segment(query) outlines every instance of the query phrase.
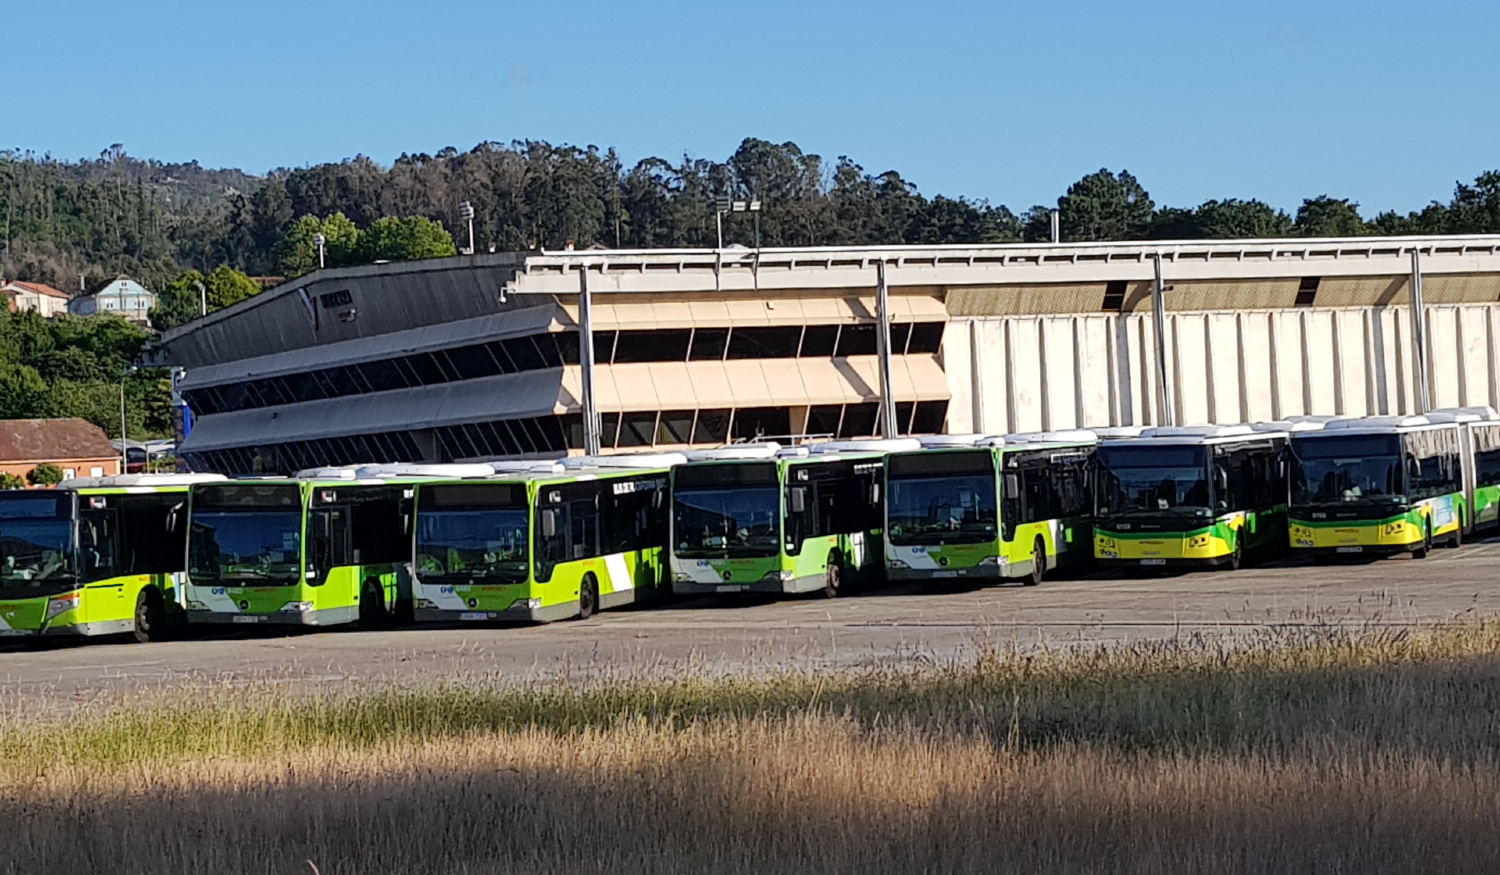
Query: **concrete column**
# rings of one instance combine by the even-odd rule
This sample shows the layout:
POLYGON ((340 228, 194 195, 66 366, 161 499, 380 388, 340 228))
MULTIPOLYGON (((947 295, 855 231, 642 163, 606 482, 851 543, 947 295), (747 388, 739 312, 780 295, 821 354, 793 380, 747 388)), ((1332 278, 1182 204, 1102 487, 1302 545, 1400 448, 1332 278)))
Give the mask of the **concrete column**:
POLYGON ((581 410, 585 452, 589 455, 598 455, 601 451, 601 423, 595 395, 594 376, 595 357, 591 318, 591 295, 588 284, 588 264, 580 264, 580 286, 578 304, 578 325, 580 345, 581 387, 581 410))
POLYGON ((1424 414, 1432 409, 1429 376, 1429 346, 1426 329, 1426 315, 1422 289, 1422 279, 1419 250, 1414 247, 1411 253, 1410 304, 1411 313, 1413 373, 1417 406, 1416 413, 1424 414))
POLYGON ((1176 425, 1175 394, 1167 359, 1166 318, 1164 296, 1165 289, 1161 253, 1154 253, 1154 279, 1152 297, 1156 361, 1158 380, 1156 398, 1157 424, 1169 426, 1176 425))
POLYGON ((892 392, 892 374, 889 302, 885 262, 881 260, 876 262, 877 274, 877 349, 879 360, 881 433, 884 438, 894 438, 899 436, 894 398, 892 392))

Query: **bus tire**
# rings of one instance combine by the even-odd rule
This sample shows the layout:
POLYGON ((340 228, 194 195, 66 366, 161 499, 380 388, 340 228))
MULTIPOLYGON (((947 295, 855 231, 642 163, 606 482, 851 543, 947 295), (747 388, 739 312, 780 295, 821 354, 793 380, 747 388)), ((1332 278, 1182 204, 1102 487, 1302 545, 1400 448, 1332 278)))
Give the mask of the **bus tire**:
POLYGON ((141 643, 149 643, 164 640, 168 632, 165 604, 159 590, 152 585, 142 590, 138 596, 135 608, 133 633, 136 640, 141 643))
POLYGON ((838 553, 834 552, 829 556, 825 573, 825 585, 823 589, 826 598, 838 598, 842 581, 842 560, 838 553))
POLYGON ((359 604, 358 626, 362 629, 369 630, 380 628, 386 619, 387 615, 384 601, 384 593, 380 583, 374 578, 368 578, 361 589, 359 604))
POLYGON ((1462 546, 1463 540, 1464 521, 1461 512, 1458 516, 1458 527, 1453 534, 1451 538, 1446 541, 1445 546, 1451 549, 1456 549, 1462 546))
POLYGON ((1412 558, 1416 560, 1422 560, 1426 559, 1432 546, 1431 527, 1430 520, 1424 525, 1424 537, 1420 545, 1411 551, 1412 558))
POLYGON ((1042 539, 1039 537, 1035 539, 1032 555, 1032 568, 1030 573, 1022 579, 1023 586, 1032 587, 1042 584, 1046 571, 1046 558, 1045 547, 1042 539))
POLYGON ((1243 548, 1242 543, 1236 535, 1236 543, 1228 559, 1227 566, 1228 570, 1233 571, 1237 571, 1241 568, 1243 560, 1243 548))
POLYGON ((579 620, 586 620, 590 618, 599 610, 599 596, 597 578, 591 573, 585 575, 581 583, 579 595, 579 620))

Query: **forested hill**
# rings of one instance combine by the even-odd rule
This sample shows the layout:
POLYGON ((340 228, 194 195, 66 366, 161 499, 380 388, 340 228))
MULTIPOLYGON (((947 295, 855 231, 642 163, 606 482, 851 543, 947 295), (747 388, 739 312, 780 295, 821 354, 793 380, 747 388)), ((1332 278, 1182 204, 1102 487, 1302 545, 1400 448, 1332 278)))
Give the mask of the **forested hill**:
MULTIPOLYGON (((1255 200, 1214 200, 1192 207, 1158 206, 1135 176, 1103 170, 1082 177, 1053 203, 1017 210, 959 196, 926 196, 894 170, 873 174, 844 156, 830 162, 786 144, 747 139, 727 160, 647 158, 628 165, 613 151, 536 142, 483 143, 471 150, 404 155, 387 167, 365 157, 260 175, 137 159, 113 145, 96 160, 65 162, 26 153, 0 152, 0 277, 46 282, 67 290, 124 272, 159 290, 178 282, 189 269, 208 274, 223 265, 254 276, 292 276, 315 267, 310 235, 323 231, 334 263, 351 263, 372 257, 418 257, 452 251, 452 237, 466 243, 459 202, 474 205, 477 249, 515 250, 566 246, 666 247, 715 245, 714 197, 757 197, 762 201, 761 232, 764 245, 952 243, 1047 239, 1049 208, 1059 208, 1065 240, 1500 232, 1500 173, 1486 172, 1420 212, 1362 217, 1357 203, 1321 195, 1310 198, 1292 215, 1255 200)), ((725 216, 726 243, 752 243, 752 223, 747 213, 725 216)))

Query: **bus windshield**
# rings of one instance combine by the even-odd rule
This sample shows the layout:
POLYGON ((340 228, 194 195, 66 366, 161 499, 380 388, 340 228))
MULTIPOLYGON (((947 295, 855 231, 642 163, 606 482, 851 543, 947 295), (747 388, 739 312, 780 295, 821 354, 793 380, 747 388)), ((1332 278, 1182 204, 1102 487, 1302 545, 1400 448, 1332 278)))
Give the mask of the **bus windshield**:
POLYGON ((200 510, 194 509, 189 537, 189 572, 195 584, 215 582, 231 585, 293 585, 300 582, 301 512, 296 510, 200 510))
POLYGON ((1153 446, 1144 441, 1135 445, 1119 447, 1100 446, 1098 456, 1104 469, 1099 498, 1101 516, 1117 516, 1131 514, 1178 514, 1209 515, 1212 502, 1206 448, 1191 446, 1153 446))
POLYGON ((424 580, 433 582, 494 583, 519 583, 528 580, 529 510, 525 508, 489 508, 446 508, 434 510, 423 509, 419 515, 416 545, 416 574, 424 580))
POLYGON ((1293 440, 1292 447, 1295 460, 1292 475, 1293 503, 1301 506, 1358 503, 1400 504, 1405 502, 1404 473, 1398 437, 1394 435, 1353 435, 1293 440))
POLYGON ((674 475, 673 509, 674 553, 685 558, 750 557, 774 556, 780 552, 780 489, 774 462, 728 465, 682 466, 674 475))
POLYGON ((0 596, 25 597, 52 594, 71 588, 75 579, 72 555, 71 497, 64 493, 36 496, 24 493, 0 498, 0 596))
POLYGON ((978 543, 994 541, 998 533, 996 483, 993 475, 951 475, 890 479, 888 501, 888 538, 895 544, 978 543))

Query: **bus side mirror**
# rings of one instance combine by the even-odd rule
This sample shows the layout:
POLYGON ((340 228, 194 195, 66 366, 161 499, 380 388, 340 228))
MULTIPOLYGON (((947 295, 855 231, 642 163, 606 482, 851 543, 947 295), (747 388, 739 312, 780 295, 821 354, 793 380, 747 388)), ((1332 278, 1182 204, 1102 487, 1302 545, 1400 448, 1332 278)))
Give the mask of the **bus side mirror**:
POLYGON ((788 496, 790 509, 792 513, 800 514, 806 511, 806 487, 795 487, 790 490, 788 496))
POLYGON ((1221 465, 1215 465, 1215 483, 1218 490, 1223 493, 1227 493, 1229 486, 1228 475, 1226 469, 1221 465))
POLYGON ((881 485, 878 481, 872 484, 870 502, 874 505, 878 505, 881 500, 881 485))
POLYGON ((1420 461, 1414 458, 1408 458, 1407 463, 1407 468, 1408 478, 1411 483, 1416 483, 1420 481, 1422 477, 1422 466, 1420 461))
POLYGON ((1004 496, 1006 500, 1018 500, 1020 492, 1018 476, 1012 473, 1006 473, 1004 480, 1004 496))
POLYGON ((169 533, 175 533, 178 529, 180 514, 184 506, 184 503, 178 503, 171 508, 168 513, 165 520, 165 531, 169 533))
POLYGON ((551 509, 543 510, 540 522, 542 535, 548 538, 555 537, 557 532, 556 515, 556 511, 551 509))

